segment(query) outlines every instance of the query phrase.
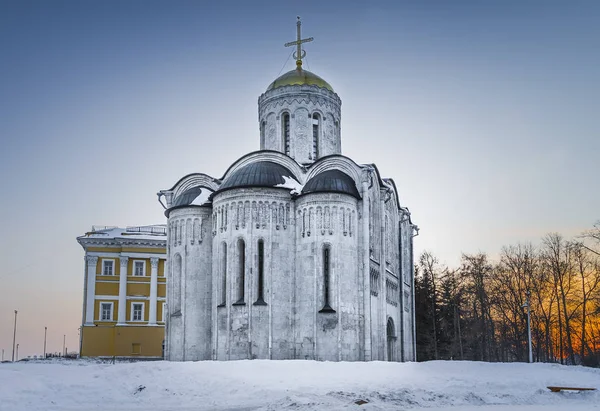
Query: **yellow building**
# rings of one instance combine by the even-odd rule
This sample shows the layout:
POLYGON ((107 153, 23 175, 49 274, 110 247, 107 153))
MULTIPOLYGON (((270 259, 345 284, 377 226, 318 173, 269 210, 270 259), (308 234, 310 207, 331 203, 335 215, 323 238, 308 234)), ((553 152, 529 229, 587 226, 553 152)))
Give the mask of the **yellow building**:
POLYGON ((91 232, 77 238, 78 243, 85 249, 85 271, 82 329, 80 336, 80 356, 85 357, 152 358, 162 358, 165 330, 166 308, 166 278, 165 274, 166 246, 166 227, 162 225, 123 228, 112 227, 93 227, 91 232))

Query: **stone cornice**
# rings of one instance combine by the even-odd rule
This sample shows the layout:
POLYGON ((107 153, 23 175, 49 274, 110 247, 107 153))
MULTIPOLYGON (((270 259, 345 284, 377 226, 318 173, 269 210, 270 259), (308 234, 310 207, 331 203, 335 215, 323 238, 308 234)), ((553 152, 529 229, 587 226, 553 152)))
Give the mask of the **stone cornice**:
POLYGON ((149 248, 166 248, 166 235, 162 239, 133 239, 111 238, 80 237, 76 238, 82 247, 86 248, 92 246, 118 247, 127 246, 137 246, 149 248))

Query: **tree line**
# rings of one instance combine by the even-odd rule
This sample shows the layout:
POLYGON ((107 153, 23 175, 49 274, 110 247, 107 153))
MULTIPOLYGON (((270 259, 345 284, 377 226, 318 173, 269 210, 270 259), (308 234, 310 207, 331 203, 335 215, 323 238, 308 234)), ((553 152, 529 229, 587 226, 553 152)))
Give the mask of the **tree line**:
POLYGON ((415 267, 415 288, 417 357, 418 361, 435 360, 470 360, 500 362, 528 361, 526 302, 528 297, 531 311, 531 329, 533 361, 600 366, 600 222, 577 238, 568 240, 555 233, 546 235, 538 246, 520 244, 503 247, 498 261, 492 261, 486 253, 463 254, 459 268, 444 267, 431 252, 423 252, 415 267))

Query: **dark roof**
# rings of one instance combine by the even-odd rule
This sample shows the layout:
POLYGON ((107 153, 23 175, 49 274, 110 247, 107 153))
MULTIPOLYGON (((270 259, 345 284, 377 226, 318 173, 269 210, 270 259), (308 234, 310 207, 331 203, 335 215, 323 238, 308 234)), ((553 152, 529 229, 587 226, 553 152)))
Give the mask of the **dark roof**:
POLYGON ((352 178, 346 174, 339 170, 328 170, 316 175, 307 182, 302 191, 302 194, 321 192, 332 192, 348 194, 353 196, 358 199, 360 199, 360 195, 352 178))
POLYGON ((190 204, 201 194, 203 190, 207 190, 206 188, 199 186, 195 187, 192 187, 176 197, 171 207, 176 207, 190 204))
POLYGON ((234 188, 251 187, 273 187, 285 183, 284 176, 294 178, 294 174, 284 166, 270 161, 259 161, 242 167, 235 171, 224 180, 218 191, 221 191, 234 188))

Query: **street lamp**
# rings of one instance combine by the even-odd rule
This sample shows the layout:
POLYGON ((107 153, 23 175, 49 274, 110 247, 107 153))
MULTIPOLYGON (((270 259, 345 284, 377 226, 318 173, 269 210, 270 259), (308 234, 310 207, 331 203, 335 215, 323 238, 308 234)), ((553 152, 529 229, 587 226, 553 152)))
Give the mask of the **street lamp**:
POLYGON ((65 357, 65 345, 66 335, 63 335, 63 345, 62 356, 65 357))
POLYGON ((19 344, 16 344, 16 359, 18 362, 18 356, 19 344))
POLYGON ((531 334, 531 323, 530 316, 531 312, 530 305, 530 294, 531 294, 529 290, 527 290, 526 293, 526 300, 525 304, 522 305, 522 308, 527 308, 527 323, 528 345, 528 361, 529 363, 533 363, 532 349, 531 334))
MULTIPOLYGON (((17 319, 17 315, 18 311, 16 310, 14 310, 15 317, 14 322, 13 344, 12 358, 12 362, 16 361, 15 360, 15 351, 16 333, 17 319)), ((18 358, 18 355, 17 356, 18 358)))
POLYGON ((44 343, 43 356, 45 360, 46 357, 46 347, 47 331, 47 326, 45 326, 44 343))

